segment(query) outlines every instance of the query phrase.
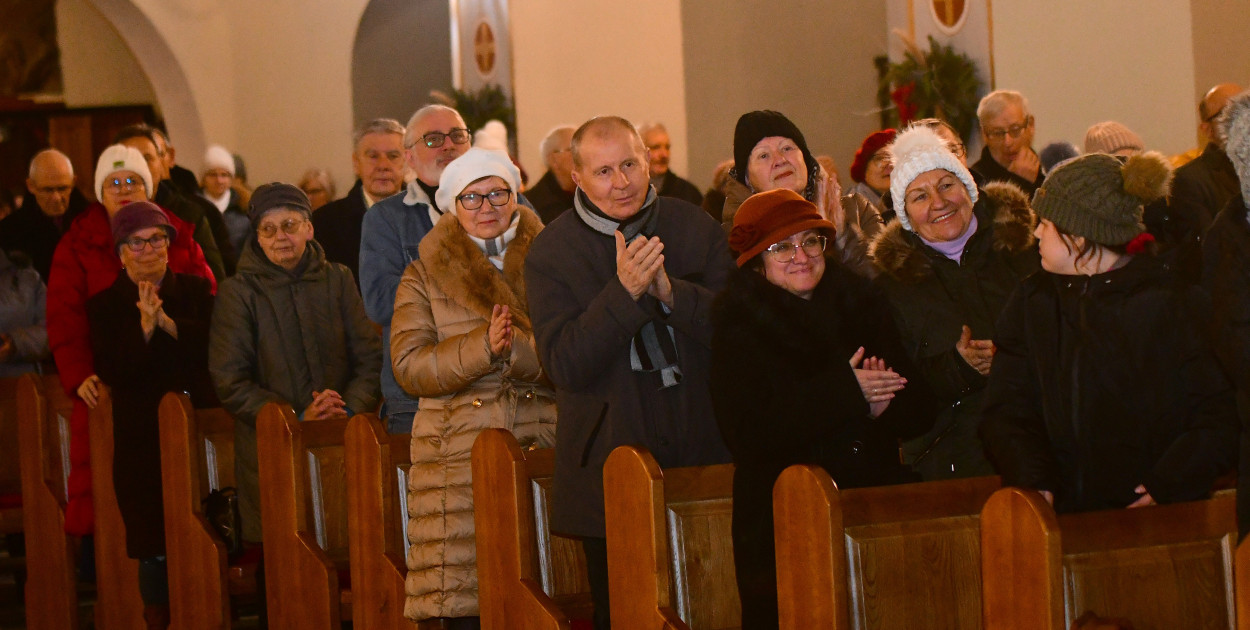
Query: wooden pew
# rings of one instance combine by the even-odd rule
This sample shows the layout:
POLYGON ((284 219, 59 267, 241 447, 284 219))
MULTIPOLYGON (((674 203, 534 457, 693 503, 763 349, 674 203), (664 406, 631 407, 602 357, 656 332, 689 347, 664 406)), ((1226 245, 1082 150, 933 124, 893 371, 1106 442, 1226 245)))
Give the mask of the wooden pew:
POLYGON ((202 502, 211 490, 235 485, 233 452, 234 422, 232 417, 221 408, 194 410, 186 394, 169 393, 161 400, 160 411, 161 466, 162 472, 168 570, 172 627, 178 629, 229 629, 231 624, 230 595, 230 569, 227 559, 227 547, 211 524, 206 520, 202 502))
POLYGON ((733 465, 668 469, 664 472, 645 449, 623 445, 614 450, 605 464, 604 479, 612 627, 639 629, 661 628, 707 630, 739 627, 741 614, 734 571, 731 534, 733 465))
POLYGON ((0 379, 0 535, 21 533, 23 517, 21 506, 21 478, 19 460, 17 401, 18 377, 0 379))
POLYGON ((69 538, 64 532, 66 493, 66 478, 68 474, 68 420, 73 407, 56 375, 24 375, 17 385, 18 434, 23 504, 23 519, 27 556, 39 560, 28 563, 25 596, 26 627, 32 630, 63 630, 79 627, 74 554, 69 538))
MULTIPOLYGON (((1245 607, 1237 611, 1234 590, 1234 549, 1237 533, 1234 492, 1224 490, 1208 501, 1057 516, 1038 492, 1013 488, 1003 488, 990 498, 981 514, 981 544, 984 627, 988 630, 1057 630, 1069 628, 1074 619, 1089 611, 1101 617, 1127 619, 1137 628, 1250 628, 1245 607)), ((1246 550, 1238 550, 1238 572, 1245 573, 1246 550)))
POLYGON ((782 630, 838 630, 854 628, 978 628, 981 620, 979 512, 991 494, 1001 486, 997 476, 839 491, 827 472, 818 466, 800 465, 786 469, 773 487, 780 623, 782 630))
POLYGON ((113 419, 111 389, 101 384, 98 403, 89 413, 92 490, 95 515, 95 549, 97 580, 97 601, 95 609, 95 625, 101 630, 131 630, 145 627, 142 602, 138 584, 138 561, 127 556, 125 529, 117 502, 113 481, 113 419))
POLYGON ((340 587, 339 571, 348 567, 347 505, 343 442, 348 419, 300 422, 289 405, 270 403, 263 408, 257 419, 257 433, 263 538, 269 627, 279 630, 298 630, 338 628, 342 621, 351 619, 351 591, 340 587))
POLYGON ((485 629, 538 630, 568 629, 573 619, 590 619, 593 611, 581 542, 551 533, 549 522, 549 493, 554 464, 554 449, 521 450, 514 436, 504 429, 488 429, 480 434, 473 447, 472 466, 480 612, 485 629))
POLYGON ((346 444, 346 470, 348 489, 348 524, 351 574, 353 590, 353 627, 381 630, 415 630, 416 625, 404 617, 406 565, 405 561, 407 516, 406 509, 407 478, 411 464, 409 445, 410 435, 388 435, 376 414, 361 414, 352 418, 347 427, 346 444))

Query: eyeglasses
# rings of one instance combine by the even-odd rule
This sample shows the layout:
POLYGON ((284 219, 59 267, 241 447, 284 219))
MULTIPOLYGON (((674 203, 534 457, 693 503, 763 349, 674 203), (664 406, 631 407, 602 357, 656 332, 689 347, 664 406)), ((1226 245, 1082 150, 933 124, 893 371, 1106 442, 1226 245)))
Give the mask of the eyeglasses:
POLYGON ((307 219, 296 219, 292 218, 282 222, 279 226, 271 223, 261 225, 257 229, 257 234, 263 238, 272 238, 276 236, 279 230, 288 235, 295 235, 300 229, 307 219))
POLYGON ((169 238, 167 234, 161 233, 146 239, 135 237, 131 237, 122 241, 132 253, 141 253, 145 248, 149 244, 153 249, 158 251, 163 249, 169 244, 169 238))
POLYGON ((953 155, 957 158, 963 158, 966 154, 966 147, 962 143, 950 142, 947 146, 953 155))
POLYGON ((512 191, 508 189, 496 189, 484 195, 476 193, 468 193, 455 198, 465 210, 477 210, 482 207, 484 200, 489 200, 491 206, 498 207, 506 205, 511 197, 512 191))
POLYGON ((132 177, 127 177, 123 179, 119 178, 114 178, 110 180, 105 180, 104 187, 112 192, 117 193, 128 192, 144 186, 144 180, 132 177))
POLYGON ((1032 125, 1033 121, 1033 116, 1027 116, 1022 124, 1018 124, 1012 125, 1006 129, 985 130, 985 134, 990 140, 1001 141, 1008 136, 1014 139, 1020 137, 1022 133, 1032 125))
POLYGON ((788 264, 794 260, 800 247, 809 258, 813 258, 821 256, 825 250, 827 243, 827 237, 823 235, 812 235, 805 238, 798 244, 787 241, 778 242, 764 250, 769 253, 776 262, 788 264))
POLYGON ((1221 108, 1202 121, 1205 123, 1209 123, 1213 121, 1220 116, 1223 112, 1225 108, 1221 108))
POLYGON ((74 186, 47 186, 45 187, 36 187, 36 192, 39 194, 69 194, 74 186))
POLYGON ((431 132, 424 134, 421 138, 424 144, 429 148, 437 148, 443 146, 446 140, 450 138, 454 144, 464 144, 468 142, 470 137, 468 129, 464 128, 453 128, 450 132, 446 133, 438 132, 431 132))
POLYGON ((891 159, 891 155, 885 151, 879 151, 870 158, 869 162, 876 164, 883 164, 888 163, 891 159))

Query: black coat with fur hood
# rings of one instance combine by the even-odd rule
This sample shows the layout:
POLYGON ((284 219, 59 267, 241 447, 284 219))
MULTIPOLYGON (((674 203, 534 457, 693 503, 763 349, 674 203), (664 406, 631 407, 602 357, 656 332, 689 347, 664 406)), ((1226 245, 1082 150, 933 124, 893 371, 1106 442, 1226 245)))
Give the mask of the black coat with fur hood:
POLYGON ((1023 192, 1012 184, 997 182, 986 185, 973 208, 979 227, 967 244, 960 264, 924 244, 916 234, 905 229, 895 219, 873 241, 869 253, 880 272, 876 281, 889 300, 899 332, 910 358, 916 363, 937 397, 946 407, 929 433, 904 444, 905 459, 927 480, 977 476, 994 474, 977 434, 985 377, 969 366, 955 348, 964 325, 970 326, 973 339, 992 339, 999 314, 1020 281, 1040 268, 1038 252, 1033 232, 1037 221, 1023 192))
POLYGON ((736 466, 734 481, 733 536, 744 628, 778 627, 771 495, 774 482, 785 467, 798 463, 818 464, 827 470, 841 488, 885 485, 917 480, 898 460, 898 440, 924 434, 938 409, 898 337, 884 297, 866 280, 826 257, 826 270, 811 299, 806 301, 769 282, 760 272, 744 268, 735 272, 713 307, 711 390, 717 421, 736 466), (882 414, 874 420, 848 361, 860 346, 868 357, 877 356, 910 381, 882 414))

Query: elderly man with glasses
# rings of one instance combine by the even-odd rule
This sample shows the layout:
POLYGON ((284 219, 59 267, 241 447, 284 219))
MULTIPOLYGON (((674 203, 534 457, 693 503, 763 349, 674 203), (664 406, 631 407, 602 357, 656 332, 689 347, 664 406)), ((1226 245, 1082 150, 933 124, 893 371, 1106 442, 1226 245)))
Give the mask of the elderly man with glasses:
POLYGON ((346 196, 323 206, 313 215, 313 225, 320 236, 318 240, 324 248, 327 260, 348 266, 359 286, 359 260, 363 217, 373 205, 400 192, 403 184, 405 131, 398 121, 391 119, 374 119, 354 132, 352 162, 357 180, 346 196))
POLYGON ((1188 256, 1184 256, 1182 267, 1190 267, 1191 257, 1198 247, 1197 242, 1216 216, 1240 191, 1239 179, 1225 148, 1226 139, 1219 131, 1218 123, 1227 103, 1243 89, 1239 85, 1226 83, 1213 86, 1198 103, 1199 120, 1198 129, 1199 135, 1208 139, 1208 143, 1198 157, 1176 170, 1169 200, 1167 214, 1171 232, 1180 234, 1179 246, 1188 256))
POLYGON ((34 268, 46 284, 54 251, 63 234, 68 230, 74 218, 88 207, 88 199, 77 189, 74 169, 68 157, 57 149, 44 149, 32 158, 26 183, 28 193, 20 208, 0 221, 0 250, 10 253, 20 252, 30 259, 34 268))
POLYGON ((970 167, 980 182, 1005 181, 1019 186, 1030 198, 1041 185, 1045 177, 1038 154, 1032 148, 1035 130, 1033 117, 1030 112, 1027 100, 1019 92, 1008 90, 997 90, 987 95, 980 101, 977 111, 984 147, 980 159, 970 167))
MULTIPOLYGON (((405 192, 379 202, 364 218, 359 245, 359 282, 368 318, 383 328, 382 341, 381 381, 384 400, 382 413, 390 433, 407 433, 410 429, 419 401, 405 392, 396 382, 392 371, 389 341, 396 291, 404 271, 410 263, 418 258, 418 244, 447 210, 454 212, 454 208, 441 208, 435 199, 441 175, 446 167, 470 148, 471 135, 461 115, 450 107, 435 104, 422 107, 413 114, 403 132, 403 156, 405 164, 415 175, 405 192)), ((518 201, 529 205, 519 194, 518 201)))

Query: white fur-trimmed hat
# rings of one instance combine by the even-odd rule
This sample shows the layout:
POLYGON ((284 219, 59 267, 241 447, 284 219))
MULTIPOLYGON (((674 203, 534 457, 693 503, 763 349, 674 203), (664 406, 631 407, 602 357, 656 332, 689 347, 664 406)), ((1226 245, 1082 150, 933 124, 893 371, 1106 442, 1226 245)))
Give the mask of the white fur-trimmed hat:
POLYGON ((901 225, 909 231, 915 232, 906 213, 905 206, 905 195, 907 188, 914 179, 924 173, 939 169, 948 171, 958 177, 968 191, 971 203, 975 204, 978 199, 977 187, 970 172, 950 150, 946 142, 931 129, 925 126, 912 125, 900 133, 889 147, 893 162, 893 170, 890 176, 890 187, 893 206, 901 225))
POLYGON ((113 174, 120 171, 130 171, 136 173, 143 179, 149 200, 153 196, 155 188, 150 170, 142 154, 139 150, 120 144, 115 144, 106 148, 101 154, 97 162, 94 181, 94 189, 97 199, 102 199, 102 189, 104 181, 113 174))
POLYGON ((503 179, 514 192, 518 190, 521 178, 520 173, 507 154, 500 151, 482 148, 475 146, 447 165, 440 178, 436 199, 439 208, 445 212, 454 210, 456 197, 470 184, 485 177, 497 176, 503 179))
POLYGON ((219 145, 210 145, 206 150, 203 162, 202 174, 212 169, 222 169, 227 171, 233 177, 235 174, 235 162, 232 154, 225 148, 219 145))

